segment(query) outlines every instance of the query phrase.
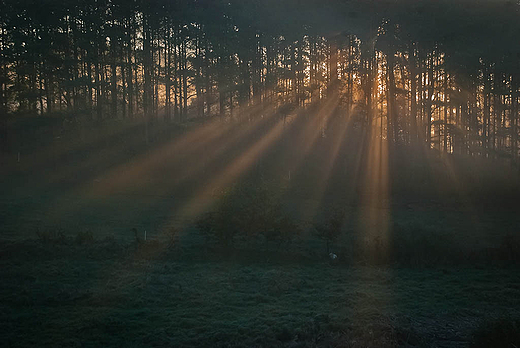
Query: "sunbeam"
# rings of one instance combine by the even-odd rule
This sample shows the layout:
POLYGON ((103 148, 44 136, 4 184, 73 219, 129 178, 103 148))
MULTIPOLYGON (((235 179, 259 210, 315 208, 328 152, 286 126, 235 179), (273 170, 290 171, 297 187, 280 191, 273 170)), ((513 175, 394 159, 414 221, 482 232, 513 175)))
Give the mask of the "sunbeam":
POLYGON ((520 347, 520 233, 520 63, 519 0, 471 0, 331 1, 299 0, 154 1, 122 0, 0 0, 0 326, 0 345, 31 347, 97 346, 102 347, 372 347, 503 346, 520 347))

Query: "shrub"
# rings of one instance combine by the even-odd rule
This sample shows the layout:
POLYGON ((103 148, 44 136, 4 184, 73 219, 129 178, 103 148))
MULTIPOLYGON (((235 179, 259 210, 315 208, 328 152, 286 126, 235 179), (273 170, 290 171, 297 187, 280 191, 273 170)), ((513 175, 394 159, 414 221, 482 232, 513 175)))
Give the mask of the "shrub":
POLYGON ((390 246, 383 246, 389 250, 389 260, 395 262, 406 265, 433 265, 457 261, 456 256, 462 254, 456 249, 461 246, 454 240, 453 232, 440 229, 433 226, 424 225, 416 223, 406 224, 402 224, 394 223, 391 233, 390 246))
POLYGON ((227 248, 233 244, 233 240, 237 233, 237 228, 232 222, 233 218, 228 215, 226 211, 219 210, 217 211, 209 212, 204 214, 195 222, 198 229, 206 238, 206 242, 209 244, 215 242, 221 246, 227 248))
POLYGON ((79 231, 76 235, 75 241, 78 245, 91 244, 94 242, 94 236, 92 232, 93 231, 87 230, 86 231, 80 232, 79 231))
POLYGON ((173 226, 168 230, 167 235, 167 244, 169 248, 173 248, 177 246, 180 230, 178 227, 173 226))
POLYGON ((270 190, 266 185, 256 186, 235 186, 223 192, 214 210, 203 215, 195 222, 199 231, 205 236, 208 243, 215 242, 222 247, 228 247, 232 246, 236 237, 240 235, 247 242, 254 242, 260 237, 268 248, 270 243, 278 241, 280 246, 288 246, 299 232, 299 228, 293 219, 284 212, 275 190, 270 190))
POLYGON ((500 250, 500 254, 502 257, 504 262, 511 263, 518 263, 520 260, 520 236, 510 233, 501 238, 503 239, 499 248, 500 250))
POLYGON ((114 235, 109 235, 104 238, 104 243, 109 244, 117 244, 116 239, 114 235))
POLYGON ((39 228, 37 228, 36 233, 38 240, 44 243, 63 244, 67 244, 68 241, 62 229, 50 229, 42 230, 39 228))
POLYGON ((282 206, 276 196, 264 188, 256 191, 254 198, 248 206, 247 216, 248 222, 247 227, 247 234, 250 240, 257 236, 262 236, 268 250, 269 244, 275 242, 279 242, 278 246, 283 246, 288 247, 299 232, 299 227, 293 219, 289 215, 285 213, 282 206))
POLYGON ((315 224, 314 228, 316 236, 326 242, 326 255, 329 255, 331 253, 332 245, 340 236, 342 231, 343 221, 343 215, 339 212, 335 212, 329 219, 326 223, 319 224, 315 224))

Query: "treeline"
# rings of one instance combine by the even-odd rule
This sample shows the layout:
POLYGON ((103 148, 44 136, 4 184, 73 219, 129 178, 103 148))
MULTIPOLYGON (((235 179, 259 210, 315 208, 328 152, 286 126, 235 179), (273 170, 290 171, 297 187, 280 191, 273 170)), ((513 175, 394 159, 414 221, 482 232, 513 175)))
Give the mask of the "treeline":
MULTIPOLYGON (((269 105, 285 116, 295 109, 322 105, 325 100, 346 119, 356 117, 371 132, 398 144, 425 144, 444 152, 517 160, 520 81, 520 3, 512 1, 396 1, 234 0, 72 0, 65 3, 53 0, 2 0, 0 6, 0 115, 62 115, 84 122, 120 118, 144 117, 147 123, 159 120, 184 122, 190 117, 213 117, 249 119, 261 116, 269 105)), ((327 128, 326 119, 320 126, 327 128)))

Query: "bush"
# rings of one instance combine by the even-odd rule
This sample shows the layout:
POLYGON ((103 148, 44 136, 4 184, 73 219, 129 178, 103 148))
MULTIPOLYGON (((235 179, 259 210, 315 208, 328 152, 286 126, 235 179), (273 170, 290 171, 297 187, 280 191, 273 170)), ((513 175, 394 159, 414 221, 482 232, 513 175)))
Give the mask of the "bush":
POLYGON ((88 230, 87 231, 79 232, 76 235, 76 236, 75 240, 78 245, 91 244, 94 242, 94 236, 92 232, 93 231, 88 230))
POLYGON ((509 233, 503 237, 500 247, 500 254, 503 258, 503 261, 509 263, 516 263, 520 262, 520 236, 517 234, 513 234, 509 233))
POLYGON ((299 232, 299 227, 292 218, 285 214, 276 193, 265 186, 236 186, 223 193, 213 211, 204 214, 195 222, 199 231, 205 236, 208 243, 216 242, 222 247, 232 247, 237 236, 241 236, 245 242, 250 243, 261 239, 268 249, 271 242, 279 242, 278 246, 284 246, 288 247, 294 238, 299 232))
POLYGON ((167 232, 167 242, 168 248, 175 248, 177 245, 178 247, 178 240, 180 232, 180 230, 178 227, 174 227, 172 226, 167 232))
POLYGON ((326 241, 326 255, 332 252, 332 246, 335 241, 340 237, 342 231, 343 221, 343 215, 339 212, 335 212, 329 219, 326 223, 316 224, 314 226, 315 233, 317 237, 325 241, 326 241))
POLYGON ((232 246, 235 237, 238 231, 236 226, 233 222, 233 217, 228 215, 226 211, 218 210, 220 211, 209 212, 204 214, 195 222, 198 229, 206 238, 206 243, 209 244, 216 243, 220 246, 226 248, 232 246))
POLYGON ((253 197, 255 197, 248 206, 249 223, 247 227, 247 234, 249 238, 257 236, 261 236, 268 250, 270 244, 274 242, 279 242, 278 246, 283 246, 288 247, 300 231, 299 227, 296 223, 289 215, 285 213, 282 206, 275 195, 272 194, 264 188, 257 191, 253 197))
POLYGON ((432 226, 423 225, 418 223, 404 224, 394 223, 391 233, 391 245, 382 247, 389 250, 389 259, 391 261, 406 265, 433 265, 442 264, 448 262, 460 262, 457 257, 461 258, 460 244, 455 241, 452 231, 441 230, 432 226))
POLYGON ((36 233, 38 240, 44 243, 63 244, 67 244, 68 240, 65 235, 62 229, 50 229, 42 230, 39 228, 37 228, 36 233))

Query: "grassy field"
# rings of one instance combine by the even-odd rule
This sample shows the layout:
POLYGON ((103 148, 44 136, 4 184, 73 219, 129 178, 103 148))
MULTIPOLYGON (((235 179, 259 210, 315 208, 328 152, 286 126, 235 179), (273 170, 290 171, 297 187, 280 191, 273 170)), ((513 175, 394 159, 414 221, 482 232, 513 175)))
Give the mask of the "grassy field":
POLYGON ((487 172, 474 162, 457 170, 458 160, 403 163, 403 169, 388 170, 396 178, 389 187, 366 190, 356 172, 354 138, 339 146, 332 136, 313 144, 304 155, 298 132, 288 133, 261 156, 262 140, 273 129, 255 130, 231 125, 182 127, 177 125, 155 131, 152 141, 145 141, 139 124, 128 123, 68 133, 41 146, 17 140, 1 156, 0 179, 0 346, 15 347, 159 346, 184 347, 476 347, 519 345, 520 291, 520 249, 518 199, 507 174, 498 164, 487 172), (236 234, 232 244, 222 248, 196 227, 200 215, 219 208, 227 194, 234 205, 228 206, 229 228, 250 212, 277 207, 279 216, 291 218, 299 229, 290 242, 275 238, 267 244, 267 234, 249 235, 247 227, 236 234), (316 234, 316 224, 326 224, 336 211, 341 211, 341 231, 330 247, 340 257, 335 264, 329 264, 325 240, 316 234), (238 185, 254 186, 271 185, 268 191, 256 190, 228 195, 238 185), (336 149, 344 161, 322 155, 336 149))
POLYGON ((2 345, 8 347, 97 347, 143 346, 204 347, 384 347, 408 346, 431 347, 464 347, 469 345, 479 325, 500 318, 516 318, 520 313, 520 271, 508 269, 440 268, 345 267, 323 263, 283 262, 253 263, 225 260, 218 256, 184 254, 175 248, 164 249, 153 243, 121 245, 109 240, 80 246, 74 244, 43 244, 39 242, 2 243, 0 251, 0 320, 2 345))

